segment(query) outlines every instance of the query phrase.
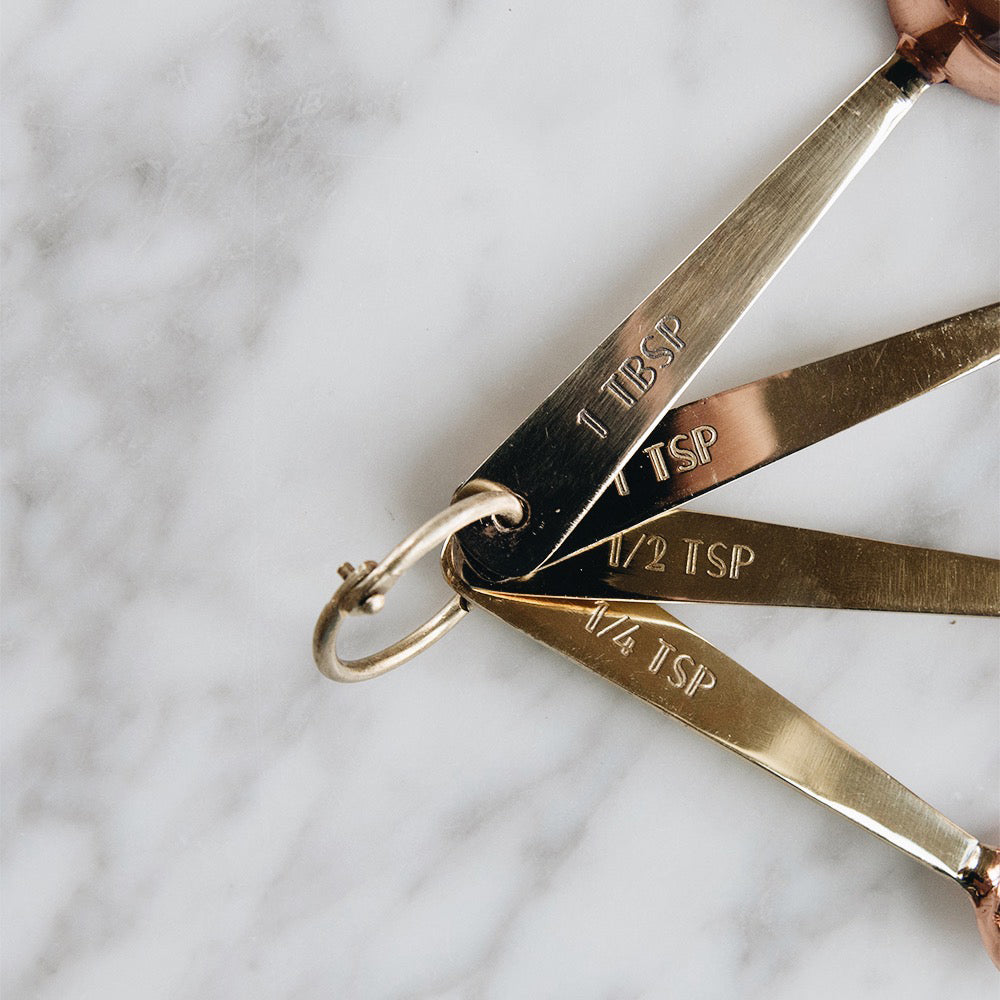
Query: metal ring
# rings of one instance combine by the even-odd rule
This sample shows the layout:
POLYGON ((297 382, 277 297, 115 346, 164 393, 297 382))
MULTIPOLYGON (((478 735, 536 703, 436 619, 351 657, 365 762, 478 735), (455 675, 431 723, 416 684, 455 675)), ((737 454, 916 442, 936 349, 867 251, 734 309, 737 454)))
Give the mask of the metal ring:
POLYGON ((355 569, 349 563, 339 568, 344 581, 319 616, 314 633, 313 652, 318 669, 330 679, 351 682, 374 678, 406 662, 447 633, 469 611, 463 599, 457 594, 433 617, 399 641, 374 654, 354 660, 343 660, 337 655, 335 639, 341 620, 345 614, 357 612, 374 613, 382 608, 385 594, 408 568, 459 530, 479 520, 492 516, 501 517, 516 523, 523 515, 522 503, 514 494, 500 487, 481 491, 457 501, 408 536, 378 564, 367 562, 355 569))

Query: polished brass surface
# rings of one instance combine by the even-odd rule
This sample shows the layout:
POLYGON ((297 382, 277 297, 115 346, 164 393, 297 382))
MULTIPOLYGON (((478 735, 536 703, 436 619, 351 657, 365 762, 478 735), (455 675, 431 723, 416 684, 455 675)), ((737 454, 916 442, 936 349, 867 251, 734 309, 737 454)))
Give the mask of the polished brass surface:
POLYGON ((618 476, 548 562, 555 563, 594 542, 614 535, 691 499, 997 360, 1000 355, 1000 304, 993 304, 816 362, 758 380, 672 410, 654 428, 618 476))
POLYGON ((658 516, 537 572, 526 580, 506 581, 504 592, 543 596, 859 609, 992 616, 1000 615, 1000 560, 684 510, 677 510, 658 516))
POLYGON ((456 494, 498 483, 526 501, 527 517, 514 529, 478 525, 461 533, 463 545, 476 566, 497 580, 527 575, 547 560, 613 479, 616 474, 843 189, 907 111, 928 83, 907 63, 894 55, 770 174, 511 435, 456 494))
POLYGON ((342 565, 344 581, 322 613, 314 635, 314 657, 324 675, 348 682, 377 676, 415 655, 454 625, 474 603, 701 732, 962 885, 973 901, 984 944, 1000 968, 999 853, 983 845, 652 601, 680 600, 998 615, 1000 609, 997 560, 669 509, 997 358, 999 313, 996 305, 669 410, 712 353, 929 83, 947 80, 977 95, 1000 101, 996 0, 888 0, 900 38, 897 53, 836 110, 534 411, 455 494, 454 506, 410 536, 380 564, 342 565), (340 659, 334 641, 345 614, 380 610, 386 591, 406 568, 455 530, 441 561, 456 595, 433 619, 384 651, 355 661, 340 659))
POLYGON ((441 558, 447 580, 465 598, 777 776, 920 861, 958 882, 971 895, 985 944, 1000 968, 1000 929, 990 923, 990 907, 996 904, 996 852, 979 842, 847 744, 661 608, 646 603, 612 600, 587 600, 514 595, 471 582, 459 545, 452 539, 441 558))

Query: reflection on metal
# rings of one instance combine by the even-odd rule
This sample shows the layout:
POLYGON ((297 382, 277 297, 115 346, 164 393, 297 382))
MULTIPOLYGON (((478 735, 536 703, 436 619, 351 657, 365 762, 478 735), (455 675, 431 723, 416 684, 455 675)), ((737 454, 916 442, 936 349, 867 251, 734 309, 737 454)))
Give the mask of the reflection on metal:
POLYGON ((565 597, 836 608, 995 616, 1000 615, 1000 560, 683 510, 677 510, 658 516, 537 572, 530 579, 505 582, 503 590, 512 593, 565 597))
POLYGON ((1000 966, 1000 927, 996 923, 998 861, 995 849, 986 847, 753 675, 662 609, 647 603, 612 600, 567 599, 510 594, 473 583, 454 539, 446 548, 442 562, 448 582, 465 598, 756 764, 962 885, 971 895, 984 941, 994 961, 1000 966))
POLYGON ((898 50, 904 57, 917 66, 926 78, 935 82, 946 81, 978 97, 1000 104, 1000 66, 998 62, 998 18, 1000 6, 996 0, 888 0, 889 10, 895 27, 900 36, 898 50))
POLYGON ((313 641, 317 664, 326 675, 344 681, 378 676, 436 640, 475 603, 779 777, 961 884, 972 896, 985 945, 1000 967, 999 857, 699 636, 648 600, 667 599, 998 614, 996 561, 705 515, 666 513, 670 508, 974 369, 997 356, 998 310, 995 306, 667 411, 847 184, 930 83, 947 80, 977 95, 1000 101, 996 0, 888 0, 899 37, 898 51, 771 173, 515 431, 458 491, 451 507, 405 540, 380 565, 342 566, 345 581, 321 615, 313 641), (375 655, 347 662, 336 653, 336 633, 346 613, 377 610, 387 590, 405 568, 458 527, 464 550, 483 577, 472 576, 456 539, 447 544, 442 565, 459 596, 415 632, 375 655))
POLYGON ((852 178, 905 114, 928 84, 908 62, 895 55, 879 69, 767 177, 510 436, 458 492, 459 497, 488 483, 503 485, 526 502, 528 517, 512 531, 486 524, 470 526, 461 533, 463 546, 476 565, 498 580, 527 575, 545 562, 573 529, 747 309, 759 295, 852 178))
POLYGON ((589 544, 622 531, 741 476, 824 439, 997 360, 1000 355, 1000 304, 992 304, 936 323, 713 395, 670 411, 641 443, 639 449, 550 561, 557 562, 589 544))

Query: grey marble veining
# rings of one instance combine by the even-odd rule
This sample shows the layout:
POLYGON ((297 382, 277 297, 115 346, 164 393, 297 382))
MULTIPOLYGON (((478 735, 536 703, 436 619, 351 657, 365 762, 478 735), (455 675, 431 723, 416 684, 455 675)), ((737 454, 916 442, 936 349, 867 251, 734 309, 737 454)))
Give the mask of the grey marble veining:
MULTIPOLYGON (((879 4, 681 4, 293 3, 105 4, 86 0, 5 10, 3 88, 3 419, 2 990, 11 997, 657 998, 667 996, 982 996, 995 980, 961 891, 785 787, 482 614, 391 678, 346 689, 324 682, 310 663, 310 629, 343 561, 377 557, 446 502, 453 488, 794 143, 890 52, 893 32, 879 4)), ((996 109, 938 87, 910 113, 691 387, 690 399, 997 299, 996 109)), ((999 840, 997 625, 965 618, 699 606, 677 614, 978 837, 999 840)), ((997 556, 998 378, 987 370, 713 493, 698 509, 997 556)), ((431 569, 411 587, 414 619, 446 595, 431 569)), ((403 626, 394 605, 385 634, 403 626)))

